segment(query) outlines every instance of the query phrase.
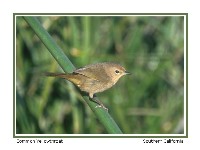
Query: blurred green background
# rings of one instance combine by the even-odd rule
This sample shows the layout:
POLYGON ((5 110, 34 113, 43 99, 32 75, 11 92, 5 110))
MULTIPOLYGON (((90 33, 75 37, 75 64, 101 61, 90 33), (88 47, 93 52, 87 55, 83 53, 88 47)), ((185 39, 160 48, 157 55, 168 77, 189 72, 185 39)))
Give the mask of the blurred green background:
MULTIPOLYGON (((93 63, 110 61, 119 63, 127 69, 133 75, 122 77, 115 86, 105 92, 97 94, 99 98, 108 108, 111 115, 124 133, 131 134, 180 134, 184 133, 184 33, 184 16, 76 16, 42 16, 38 18, 43 26, 49 33, 76 67, 78 68, 93 63)), ((72 87, 70 83, 62 79, 42 77, 40 73, 49 72, 63 72, 57 63, 23 18, 19 16, 16 19, 16 134, 103 134, 107 132, 87 105, 82 99, 80 94, 72 87)))

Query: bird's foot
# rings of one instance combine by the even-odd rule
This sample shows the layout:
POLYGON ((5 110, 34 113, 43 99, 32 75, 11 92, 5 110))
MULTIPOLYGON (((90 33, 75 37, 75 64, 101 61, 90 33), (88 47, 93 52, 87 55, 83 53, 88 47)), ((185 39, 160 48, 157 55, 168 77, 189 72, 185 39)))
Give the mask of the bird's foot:
POLYGON ((103 105, 98 105, 94 108, 102 108, 106 110, 108 113, 108 108, 107 108, 103 105))

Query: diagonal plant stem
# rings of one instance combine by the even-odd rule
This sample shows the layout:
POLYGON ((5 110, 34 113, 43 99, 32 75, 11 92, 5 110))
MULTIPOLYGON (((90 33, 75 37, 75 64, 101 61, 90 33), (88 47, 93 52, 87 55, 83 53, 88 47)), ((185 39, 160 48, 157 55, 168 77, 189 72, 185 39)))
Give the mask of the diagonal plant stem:
MULTIPOLYGON (((61 67, 66 73, 71 72, 75 69, 74 65, 71 62, 61 49, 55 42, 49 34, 42 26, 36 17, 30 16, 24 16, 24 18, 39 38, 47 48, 48 50, 51 54, 56 60, 61 67)), ((94 102, 90 101, 88 97, 87 96, 83 96, 84 100, 85 100, 101 123, 105 128, 109 134, 122 134, 122 132, 116 123, 106 110, 100 108, 96 108, 95 109, 96 105, 94 102)))

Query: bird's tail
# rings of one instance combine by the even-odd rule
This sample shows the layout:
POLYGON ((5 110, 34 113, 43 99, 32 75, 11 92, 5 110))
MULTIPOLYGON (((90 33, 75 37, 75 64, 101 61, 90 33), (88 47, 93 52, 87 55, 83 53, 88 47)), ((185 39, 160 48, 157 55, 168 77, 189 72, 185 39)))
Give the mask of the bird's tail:
POLYGON ((48 72, 44 73, 44 76, 52 77, 56 77, 60 78, 67 79, 68 74, 64 73, 53 73, 48 72))

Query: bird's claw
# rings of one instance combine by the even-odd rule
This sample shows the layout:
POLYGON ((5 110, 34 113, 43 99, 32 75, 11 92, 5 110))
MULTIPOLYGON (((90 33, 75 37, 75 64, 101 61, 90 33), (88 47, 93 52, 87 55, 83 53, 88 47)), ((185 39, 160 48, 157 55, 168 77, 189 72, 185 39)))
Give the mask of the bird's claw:
POLYGON ((108 108, 107 108, 103 105, 98 105, 94 107, 97 108, 102 108, 106 110, 108 113, 108 108))

